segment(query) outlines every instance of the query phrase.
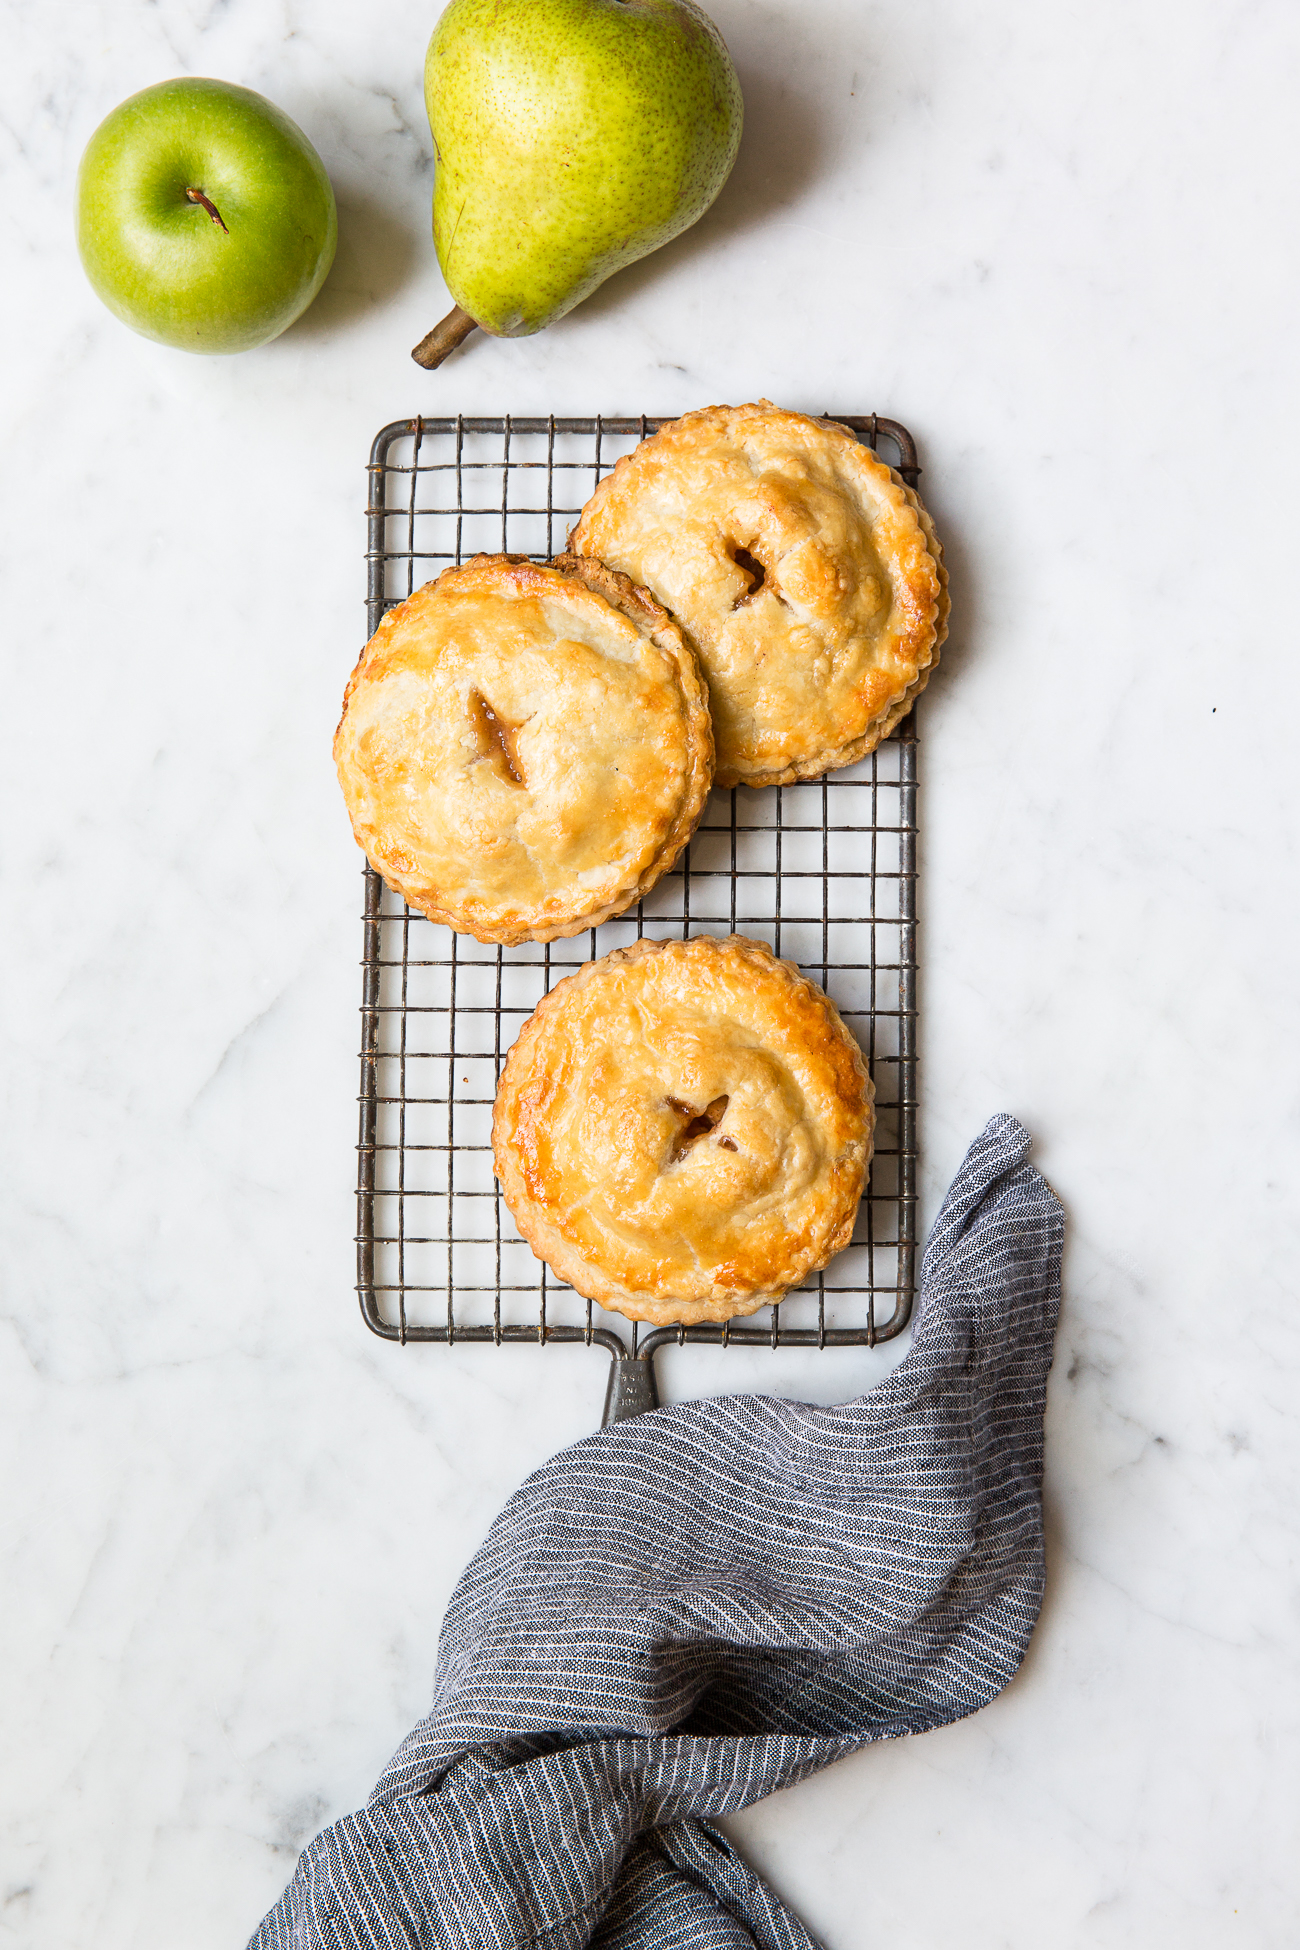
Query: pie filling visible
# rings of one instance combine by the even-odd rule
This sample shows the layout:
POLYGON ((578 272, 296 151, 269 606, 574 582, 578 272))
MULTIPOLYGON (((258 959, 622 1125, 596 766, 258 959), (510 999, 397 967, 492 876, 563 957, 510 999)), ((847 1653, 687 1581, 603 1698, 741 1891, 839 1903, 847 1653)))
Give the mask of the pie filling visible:
MULTIPOLYGON (((679 1133, 669 1158, 669 1164, 676 1164, 698 1140, 714 1131, 724 1117, 729 1101, 729 1095, 721 1095, 712 1100, 701 1113, 697 1113, 692 1106, 670 1096, 666 1100, 670 1108, 685 1121, 679 1133)), ((725 1149, 736 1151, 737 1147, 732 1139, 723 1135, 716 1140, 725 1149)))
POLYGON ((499 757, 510 780, 517 786, 526 786, 528 782, 517 748, 517 735, 522 726, 511 724, 494 710, 480 691, 472 685, 467 696, 477 735, 480 753, 486 758, 499 757))
MULTIPOLYGON (((750 586, 732 605, 733 610, 752 600, 763 587, 768 573, 762 563, 750 550, 738 547, 732 550, 732 558, 750 579, 750 586)), ((773 585, 773 593, 780 595, 773 585)))
POLYGON ((586 965, 552 989, 523 1027, 503 1070, 493 1117, 493 1152, 505 1202, 533 1251, 580 1293, 635 1318, 668 1323, 728 1319, 774 1301, 849 1243, 872 1144, 872 1090, 860 1052, 828 996, 758 941, 695 936, 685 941, 643 941, 586 965))
POLYGON ((488 942, 551 941, 602 923, 645 894, 674 862, 704 808, 713 775, 713 737, 707 695, 695 654, 676 622, 647 593, 595 560, 563 558, 547 566, 520 557, 480 556, 427 585, 387 614, 351 676, 335 741, 335 759, 357 842, 389 883, 430 918, 488 942))
POLYGON ((707 408, 660 428, 598 484, 569 539, 572 550, 598 557, 648 588, 677 617, 698 650, 711 691, 720 786, 790 783, 854 762, 876 746, 910 707, 935 667, 948 624, 947 575, 932 524, 914 492, 846 428, 761 403, 707 408))

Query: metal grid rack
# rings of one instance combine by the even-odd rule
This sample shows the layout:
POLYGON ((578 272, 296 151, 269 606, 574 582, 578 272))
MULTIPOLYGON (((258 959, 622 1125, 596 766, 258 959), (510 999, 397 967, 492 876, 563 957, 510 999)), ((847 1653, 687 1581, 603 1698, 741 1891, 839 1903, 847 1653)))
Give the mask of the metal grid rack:
MULTIPOLYGON (((600 1347, 612 1357, 606 1421, 655 1404, 653 1354, 667 1342, 829 1348, 876 1343, 899 1334, 910 1319, 915 1276, 917 959, 916 954, 917 728, 915 715, 861 763, 807 785, 714 792, 689 847, 643 903, 619 919, 564 942, 493 948, 429 922, 365 868, 357 1255, 357 1287, 364 1319, 375 1334, 400 1342, 566 1343, 600 1347), (645 1330, 586 1301, 555 1279, 519 1237, 493 1178, 489 1125, 500 1067, 516 1034, 545 991, 579 965, 639 937, 684 937, 696 932, 751 934, 799 965, 830 992, 863 1048, 876 1086, 877 1121, 874 1159, 852 1244, 809 1284, 760 1314, 725 1325, 645 1330)), ((444 568, 481 550, 550 557, 599 479, 661 419, 456 418, 397 421, 376 436, 369 463, 367 624, 444 568)), ((913 439, 899 423, 874 417, 833 415, 891 462, 911 486, 920 474, 913 439)))

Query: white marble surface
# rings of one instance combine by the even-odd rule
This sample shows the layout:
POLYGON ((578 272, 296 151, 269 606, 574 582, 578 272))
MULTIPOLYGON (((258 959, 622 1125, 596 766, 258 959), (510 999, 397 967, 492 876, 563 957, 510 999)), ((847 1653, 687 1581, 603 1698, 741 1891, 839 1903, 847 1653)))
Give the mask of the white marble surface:
MULTIPOLYGON (((409 411, 663 411, 765 393, 791 405, 894 412, 915 428, 954 572, 955 642, 924 705, 924 1134, 927 1211, 990 1111, 1021 1114, 1070 1213, 1064 1318, 1049 1414, 1050 1596, 1025 1671, 973 1722, 858 1758, 737 1818, 732 1831, 831 1946, 1281 1946, 1296 1918, 1296 1004, 1295 627, 1284 578, 1294 517, 1296 178, 1288 147, 1300 39, 1293 7, 1142 0, 1041 8, 1022 0, 715 0, 746 88, 750 124, 732 185, 699 228, 538 339, 474 345, 434 376, 406 357, 444 299, 426 226, 432 167, 418 81, 431 15, 397 2, 67 0, 3 10, 1 164, 4 174, 4 861, 3 1782, 0 1944, 55 1950, 216 1950, 243 1942, 316 1827, 357 1804, 426 1698, 441 1605, 493 1513, 531 1464, 595 1424, 604 1377, 594 1355, 393 1350, 363 1333, 351 1294, 358 869, 327 755, 343 680, 362 636, 363 459, 375 428, 409 411), (301 325, 260 353, 206 362, 132 338, 92 298, 69 242, 73 171, 91 128, 125 94, 177 71, 228 76, 272 95, 316 140, 338 185, 343 239, 332 280, 301 325)), ((884 1354, 835 1372, 753 1364, 746 1378, 792 1392, 866 1385, 884 1354)))

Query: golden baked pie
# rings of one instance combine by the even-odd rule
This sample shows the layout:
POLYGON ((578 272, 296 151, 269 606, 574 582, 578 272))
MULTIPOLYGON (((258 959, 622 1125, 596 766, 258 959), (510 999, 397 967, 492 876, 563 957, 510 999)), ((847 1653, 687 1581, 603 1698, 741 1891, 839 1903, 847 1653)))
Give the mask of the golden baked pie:
POLYGON ((512 943, 570 936, 623 911, 655 885, 688 840, 710 791, 714 755, 706 691, 694 652, 674 620, 643 590, 597 562, 563 556, 547 567, 521 557, 480 555, 426 585, 386 615, 350 677, 334 747, 338 773, 357 841, 385 880, 431 919, 487 942, 512 943))
POLYGON ((936 666, 948 619, 947 575, 932 524, 916 493, 844 427, 760 403, 688 413, 643 442, 598 485, 569 539, 571 550, 597 557, 645 586, 677 616, 700 653, 711 695, 720 786, 786 784, 853 763, 875 747, 905 715, 936 666))
POLYGON ((545 996, 511 1048, 498 1089, 492 1126, 496 1174, 517 1227, 539 1257, 581 1294, 630 1317, 663 1324, 724 1320, 774 1302, 849 1243, 871 1151, 874 1094, 860 1051, 830 999, 794 967, 754 940, 701 936, 685 941, 642 941, 587 964, 545 996))

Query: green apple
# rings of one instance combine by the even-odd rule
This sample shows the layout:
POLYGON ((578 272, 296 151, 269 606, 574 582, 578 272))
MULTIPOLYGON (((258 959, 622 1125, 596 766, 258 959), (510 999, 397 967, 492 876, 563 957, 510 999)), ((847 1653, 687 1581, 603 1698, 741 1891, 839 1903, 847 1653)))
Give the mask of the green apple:
POLYGON ((333 191, 320 158, 297 125, 271 102, 243 87, 213 79, 179 78, 142 90, 118 106, 93 133, 80 164, 76 197, 77 242, 84 268, 99 298, 127 325, 153 340, 200 353, 232 353, 261 345, 284 331, 310 304, 328 273, 337 245, 337 216, 333 191))
POLYGON ((440 266, 458 309, 415 350, 417 362, 433 366, 476 323, 498 336, 530 335, 562 316, 615 271, 654 250, 698 220, 722 188, 737 153, 743 112, 739 83, 720 33, 693 0, 450 0, 432 35, 425 70, 426 99, 436 154, 433 226, 440 266))

